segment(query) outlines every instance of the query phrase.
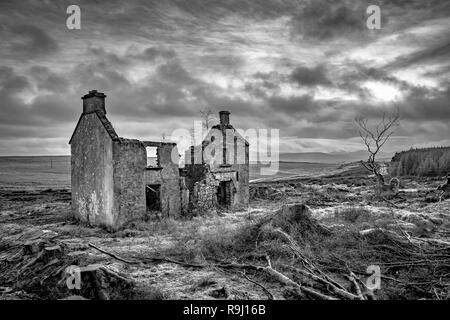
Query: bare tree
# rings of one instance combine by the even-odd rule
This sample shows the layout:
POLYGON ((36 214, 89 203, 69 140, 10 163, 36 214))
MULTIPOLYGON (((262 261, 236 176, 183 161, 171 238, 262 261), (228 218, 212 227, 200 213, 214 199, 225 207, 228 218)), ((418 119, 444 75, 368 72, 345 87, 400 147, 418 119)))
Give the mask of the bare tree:
POLYGON ((449 196, 450 194, 450 173, 447 173, 447 179, 445 183, 438 186, 435 190, 439 192, 439 202, 441 202, 444 196, 449 196))
POLYGON ((214 113, 212 109, 208 107, 205 107, 199 111, 202 119, 202 124, 206 130, 207 131, 209 130, 211 122, 214 120, 214 113))
POLYGON ((359 129, 359 134, 365 145, 369 154, 367 162, 361 161, 362 165, 369 171, 374 174, 377 179, 378 185, 381 190, 391 189, 395 188, 396 183, 398 188, 398 179, 392 180, 390 185, 385 185, 385 180, 380 170, 381 168, 376 159, 378 153, 395 131, 399 124, 399 111, 398 107, 393 113, 384 113, 380 122, 375 127, 369 128, 368 119, 361 116, 354 119, 359 129))

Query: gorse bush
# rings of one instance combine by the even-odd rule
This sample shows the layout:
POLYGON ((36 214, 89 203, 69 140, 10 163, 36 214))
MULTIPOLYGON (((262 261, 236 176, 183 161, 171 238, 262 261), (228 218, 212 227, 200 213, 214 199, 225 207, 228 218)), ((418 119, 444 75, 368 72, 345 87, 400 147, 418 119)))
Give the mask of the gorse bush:
POLYGON ((393 176, 436 176, 443 175, 450 171, 450 147, 437 147, 435 148, 413 149, 396 153, 392 159, 390 167, 390 174, 393 176))

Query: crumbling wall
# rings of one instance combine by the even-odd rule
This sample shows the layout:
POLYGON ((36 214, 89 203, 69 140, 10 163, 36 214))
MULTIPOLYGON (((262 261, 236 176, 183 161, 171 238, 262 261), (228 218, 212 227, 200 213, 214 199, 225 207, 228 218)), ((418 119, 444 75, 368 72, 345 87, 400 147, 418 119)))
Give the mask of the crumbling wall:
POLYGON ((181 213, 182 215, 186 215, 189 211, 189 197, 190 193, 188 187, 187 189, 186 181, 185 177, 181 177, 180 175, 180 183, 181 203, 181 213))
MULTIPOLYGON (((249 145, 233 128, 228 134, 225 143, 227 163, 231 166, 228 170, 234 172, 232 179, 235 189, 233 196, 232 208, 237 209, 242 207, 246 208, 249 204, 249 145)), ((220 165, 216 168, 220 171, 220 165)))
MULTIPOLYGON (((235 203, 235 198, 237 187, 236 189, 235 180, 236 172, 233 171, 231 167, 227 168, 228 167, 224 167, 217 171, 212 171, 213 177, 218 181, 219 186, 221 182, 225 182, 230 183, 226 186, 224 191, 226 195, 224 196, 228 199, 229 203, 229 204, 226 205, 229 207, 233 207, 235 203)), ((220 206, 220 202, 218 198, 218 203, 220 206)))
POLYGON ((247 208, 249 204, 249 145, 230 124, 225 126, 217 125, 205 136, 205 141, 211 144, 219 145, 215 152, 208 151, 204 153, 204 161, 211 164, 211 171, 215 174, 216 178, 222 181, 231 181, 233 186, 233 192, 230 205, 231 209, 247 208))
POLYGON ((145 201, 146 199, 145 191, 144 170, 147 162, 146 157, 146 151, 142 143, 137 140, 125 139, 121 138, 119 142, 114 142, 113 148, 114 174, 114 229, 119 228, 127 222, 145 217, 146 209, 145 201))
POLYGON ((217 204, 217 187, 219 186, 219 182, 211 172, 208 166, 205 165, 203 170, 204 178, 198 181, 193 184, 193 188, 191 196, 191 202, 192 210, 199 213, 203 213, 215 211, 217 204))
POLYGON ((71 144, 71 173, 72 195, 72 206, 75 217, 92 225, 99 225, 110 227, 114 226, 114 218, 112 214, 113 200, 113 168, 112 164, 113 142, 111 138, 96 114, 91 113, 83 115, 73 136, 71 144))
POLYGON ((145 184, 160 184, 161 186, 160 192, 161 208, 162 217, 169 217, 176 218, 180 216, 182 211, 181 204, 180 177, 179 173, 178 162, 172 160, 172 153, 178 155, 177 145, 173 143, 162 143, 144 142, 144 145, 153 146, 157 146, 158 161, 160 168, 148 168, 145 172, 145 184))
MULTIPOLYGON (((236 131, 231 125, 227 124, 226 126, 217 125, 212 128, 203 140, 202 144, 191 148, 185 154, 187 182, 187 186, 191 193, 196 193, 194 186, 197 182, 206 181, 205 171, 207 167, 213 173, 216 180, 221 181, 231 181, 232 189, 230 208, 235 209, 246 208, 249 204, 249 144, 236 131)), ((191 195, 191 201, 193 207, 197 206, 196 195, 191 195)), ((217 184, 214 188, 214 195, 217 191, 217 184)))
POLYGON ((235 195, 234 204, 235 206, 239 206, 248 207, 249 203, 250 194, 249 193, 249 164, 239 164, 232 167, 237 173, 239 175, 234 177, 234 182, 237 190, 235 195))

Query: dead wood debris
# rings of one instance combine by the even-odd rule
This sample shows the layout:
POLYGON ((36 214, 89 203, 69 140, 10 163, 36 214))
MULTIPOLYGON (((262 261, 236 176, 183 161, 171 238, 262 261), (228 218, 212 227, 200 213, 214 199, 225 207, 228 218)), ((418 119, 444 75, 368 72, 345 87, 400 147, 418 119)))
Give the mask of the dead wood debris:
POLYGON ((192 264, 161 257, 147 257, 139 261, 126 259, 119 257, 115 254, 110 253, 105 250, 92 245, 90 246, 120 261, 132 264, 142 264, 158 262, 164 262, 177 264, 189 268, 209 268, 234 269, 263 272, 273 277, 277 281, 287 286, 291 286, 315 298, 327 300, 335 300, 335 298, 321 293, 311 288, 299 284, 280 272, 272 268, 270 264, 266 267, 248 264, 229 263, 225 262, 221 263, 201 264, 192 264))
MULTIPOLYGON (((356 274, 367 275, 360 265, 354 265, 352 271, 344 259, 336 259, 315 261, 306 254, 290 232, 300 232, 308 235, 317 234, 325 237, 332 236, 332 231, 322 226, 311 217, 309 208, 302 204, 286 205, 273 214, 261 219, 258 225, 259 231, 256 238, 278 238, 292 253, 296 260, 295 264, 283 262, 278 259, 274 263, 268 255, 254 252, 253 256, 265 257, 266 265, 258 263, 240 263, 215 260, 209 263, 191 263, 165 257, 136 257, 124 258, 92 244, 89 246, 119 261, 130 264, 143 265, 158 263, 174 263, 186 268, 212 268, 235 271, 247 280, 262 289, 270 300, 276 297, 259 281, 255 281, 256 277, 267 277, 285 288, 290 288, 296 292, 298 297, 302 299, 319 299, 330 300, 337 299, 360 300, 372 300, 376 299, 375 295, 356 274), (328 272, 332 269, 341 270, 338 274, 328 272), (253 279, 248 278, 251 273, 253 279)), ((391 230, 377 229, 365 230, 359 234, 361 241, 367 242, 384 259, 375 262, 384 269, 381 278, 389 282, 393 281, 404 287, 434 296, 445 298, 445 286, 448 285, 449 273, 446 266, 450 265, 450 248, 446 242, 420 239, 411 236, 406 233, 397 233, 391 230), (402 269, 409 270, 416 267, 421 272, 426 269, 432 279, 427 281, 411 281, 406 277, 396 278, 391 271, 402 269)), ((415 279, 420 279, 423 273, 418 273, 415 279)))
MULTIPOLYGON (((249 279, 245 272, 252 272, 264 274, 286 287, 294 288, 301 297, 308 298, 326 300, 346 299, 355 300, 361 300, 365 299, 357 285, 356 288, 356 293, 351 293, 343 286, 326 274, 315 264, 303 255, 298 245, 281 227, 272 228, 272 232, 287 241, 289 246, 294 253, 304 266, 303 268, 289 268, 295 273, 306 277, 315 283, 321 290, 316 289, 308 282, 296 281, 274 267, 269 256, 265 255, 267 266, 222 261, 218 263, 200 264, 188 263, 171 259, 166 257, 143 257, 140 259, 126 259, 90 243, 89 246, 122 262, 130 264, 142 264, 164 262, 177 264, 187 268, 214 268, 236 270, 249 281, 261 287, 271 300, 275 297, 261 284, 249 279)), ((290 223, 302 223, 304 228, 328 234, 329 230, 323 229, 310 218, 310 212, 308 207, 303 205, 284 206, 283 209, 267 219, 265 219, 263 224, 269 224, 272 226, 283 226, 286 221, 290 223)))
POLYGON ((102 299, 106 300, 132 297, 133 281, 122 275, 102 265, 86 264, 81 256, 73 255, 67 245, 56 239, 58 235, 53 231, 31 228, 22 232, 2 238, 0 242, 0 284, 6 287, 2 294, 16 295, 25 292, 31 299, 61 299, 75 294, 90 299, 102 299), (67 271, 75 268, 79 273, 80 287, 68 285, 68 279, 73 275, 67 271))
POLYGON ((271 292, 264 286, 260 283, 255 281, 255 280, 250 279, 246 274, 245 271, 241 273, 244 278, 250 282, 256 285, 262 289, 267 295, 270 301, 271 300, 275 300, 275 298, 271 292))

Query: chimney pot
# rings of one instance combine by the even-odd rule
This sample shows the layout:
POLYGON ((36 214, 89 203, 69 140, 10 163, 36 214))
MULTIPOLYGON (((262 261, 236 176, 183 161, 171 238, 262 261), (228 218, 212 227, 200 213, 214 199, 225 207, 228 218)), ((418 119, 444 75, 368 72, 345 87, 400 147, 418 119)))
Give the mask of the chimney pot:
POLYGON ((219 114, 220 119, 220 123, 222 126, 229 125, 230 123, 229 118, 230 112, 228 111, 220 111, 219 114))
POLYGON ((102 112, 106 114, 105 104, 105 100, 106 96, 105 94, 96 90, 90 90, 88 94, 87 94, 82 97, 83 103, 83 113, 90 113, 98 111, 102 112))

